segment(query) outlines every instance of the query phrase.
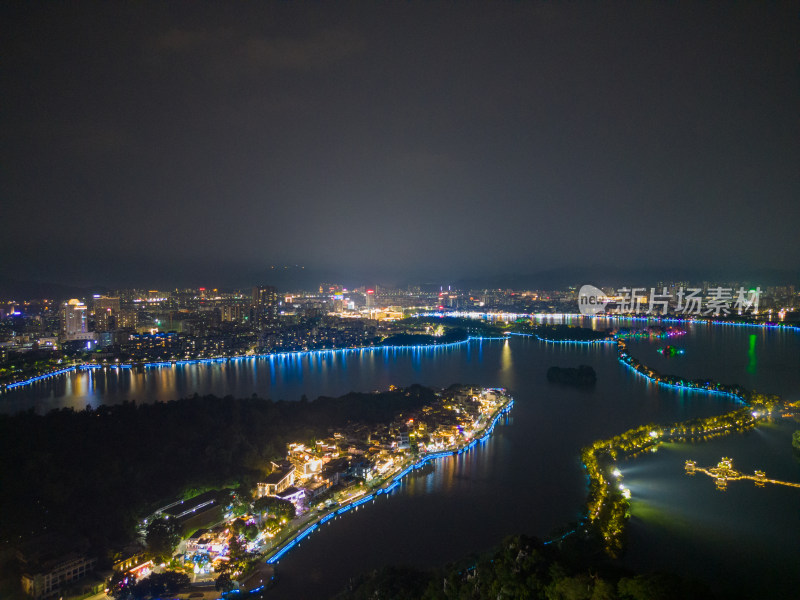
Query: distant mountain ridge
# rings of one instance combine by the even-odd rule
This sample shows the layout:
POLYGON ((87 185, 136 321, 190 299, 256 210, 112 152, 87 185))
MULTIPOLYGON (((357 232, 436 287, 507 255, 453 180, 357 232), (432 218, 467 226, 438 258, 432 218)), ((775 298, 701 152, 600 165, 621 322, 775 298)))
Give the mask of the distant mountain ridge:
POLYGON ((73 298, 81 298, 108 291, 105 287, 88 288, 48 282, 43 282, 8 280, 0 280, 0 302, 13 301, 20 302, 25 300, 44 299, 51 299, 57 301, 67 300, 73 298))
POLYGON ((653 286, 660 281, 666 283, 681 281, 687 281, 694 284, 705 281, 717 283, 735 281, 745 284, 765 286, 778 285, 798 285, 800 281, 800 272, 787 270, 767 269, 743 269, 739 271, 716 269, 686 269, 676 268, 654 269, 628 269, 619 267, 598 265, 543 270, 525 274, 499 274, 490 276, 462 278, 452 282, 453 287, 460 289, 499 288, 553 290, 567 288, 571 286, 578 287, 585 284, 614 287, 646 285, 653 286))
POLYGON ((653 286, 660 282, 687 281, 694 285, 704 281, 715 283, 734 282, 758 286, 789 285, 800 286, 800 271, 769 269, 697 269, 667 268, 631 269, 613 266, 598 265, 546 269, 525 273, 501 272, 492 274, 455 276, 383 277, 376 273, 366 275, 362 273, 348 274, 343 270, 333 270, 310 267, 251 269, 243 268, 239 275, 229 273, 220 278, 213 267, 201 278, 192 276, 193 283, 183 280, 167 284, 163 272, 150 282, 133 281, 91 286, 63 284, 51 281, 26 281, 0 277, 0 301, 51 298, 57 300, 85 297, 119 288, 173 289, 179 287, 218 287, 222 289, 246 289, 256 284, 273 285, 282 291, 315 290, 323 282, 339 283, 351 288, 363 285, 391 285, 401 287, 423 283, 462 290, 505 289, 559 290, 589 284, 605 287, 653 286))

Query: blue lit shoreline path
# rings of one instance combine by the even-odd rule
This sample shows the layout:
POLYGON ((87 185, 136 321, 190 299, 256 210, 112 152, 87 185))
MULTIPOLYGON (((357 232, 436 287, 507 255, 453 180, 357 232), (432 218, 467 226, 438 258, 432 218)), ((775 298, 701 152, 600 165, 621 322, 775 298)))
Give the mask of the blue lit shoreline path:
MULTIPOLYGON (((549 344, 586 345, 597 345, 612 344, 616 345, 618 362, 643 378, 659 386, 690 392, 696 392, 726 396, 744 405, 750 404, 741 389, 733 390, 719 389, 719 385, 709 380, 705 382, 688 381, 668 375, 672 380, 665 380, 650 374, 645 366, 640 364, 638 369, 633 363, 634 357, 627 352, 627 345, 617 334, 608 339, 590 340, 586 341, 576 340, 554 340, 546 339, 534 334, 514 333, 509 333, 510 336, 534 337, 540 341, 549 344)), ((800 332, 800 327, 790 326, 780 327, 790 331, 800 332)), ((709 324, 734 325, 729 323, 713 321, 709 324)), ((767 328, 776 326, 767 324, 768 325, 754 325, 767 328)), ((739 324, 743 326, 751 326, 751 324, 739 324)), ((668 319, 663 319, 663 321, 675 321, 668 319)))
POLYGON ((308 350, 208 358, 128 363, 118 363, 105 365, 97 364, 89 364, 75 365, 47 373, 22 381, 0 385, 0 391, 10 390, 18 387, 30 385, 48 379, 65 375, 72 372, 97 369, 120 370, 139 368, 168 368, 180 366, 221 363, 232 363, 265 359, 272 361, 279 359, 299 358, 305 356, 318 356, 372 352, 395 351, 435 351, 465 344, 474 341, 504 339, 506 338, 470 336, 461 341, 440 344, 400 345, 384 345, 330 349, 308 350))
MULTIPOLYGON (((65 375, 72 372, 95 369, 105 369, 114 370, 138 368, 160 368, 202 364, 250 361, 261 359, 271 360, 307 356, 318 356, 369 352, 390 350, 433 351, 469 343, 474 340, 506 339, 510 335, 530 336, 531 334, 509 333, 501 338, 472 336, 464 340, 443 344, 429 344, 398 346, 394 345, 386 345, 273 353, 210 358, 111 364, 107 365, 93 364, 76 365, 53 371, 18 382, 0 384, 0 392, 34 384, 41 381, 65 375)), ((413 316, 460 317, 479 319, 506 318, 506 319, 529 318, 540 320, 582 318, 592 318, 625 321, 640 321, 657 323, 698 324, 737 327, 752 327, 766 329, 779 329, 800 332, 800 326, 788 325, 781 323, 742 323, 705 319, 663 318, 651 316, 646 317, 624 316, 602 316, 586 317, 585 315, 564 313, 560 314, 540 313, 535 314, 517 313, 455 312, 441 312, 421 313, 413 316)), ((548 343, 591 344, 616 343, 617 339, 583 341, 549 340, 534 336, 541 341, 548 343)), ((713 391, 695 387, 670 385, 695 391, 713 391)), ((661 385, 669 385, 663 382, 658 382, 644 374, 640 374, 661 385)))
POLYGON ((468 443, 455 449, 428 454, 404 469, 379 486, 377 490, 369 493, 365 496, 355 499, 319 517, 312 523, 271 551, 266 561, 269 565, 277 563, 284 555, 319 528, 319 526, 368 502, 376 500, 378 496, 387 495, 400 486, 402 480, 412 472, 423 467, 427 463, 453 456, 461 455, 486 442, 493 432, 495 426, 501 417, 508 414, 514 403, 513 397, 507 396, 508 400, 497 412, 490 423, 481 431, 481 435, 473 439, 468 443))

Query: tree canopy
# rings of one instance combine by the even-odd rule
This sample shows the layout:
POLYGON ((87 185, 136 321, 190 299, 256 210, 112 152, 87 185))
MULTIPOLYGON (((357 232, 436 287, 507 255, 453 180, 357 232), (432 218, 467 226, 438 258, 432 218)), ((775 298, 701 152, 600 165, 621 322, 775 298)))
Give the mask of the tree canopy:
POLYGON ((495 600, 499 598, 555 600, 653 600, 669 599, 694 600, 710 600, 715 596, 702 584, 666 574, 632 574, 603 559, 592 542, 575 544, 561 549, 552 544, 546 545, 537 539, 524 536, 514 536, 507 539, 495 550, 481 557, 465 559, 455 564, 434 570, 425 570, 393 566, 373 571, 351 582, 347 589, 336 596, 336 600, 367 600, 377 598, 384 600, 495 600))
POLYGON ((165 595, 175 593, 190 583, 189 576, 179 572, 167 571, 163 573, 154 573, 138 581, 128 580, 129 584, 113 585, 114 581, 112 579, 111 594, 118 600, 138 600, 150 597, 159 598, 165 595))
POLYGON ((292 502, 275 497, 269 496, 264 496, 254 501, 254 509, 261 514, 267 513, 272 516, 278 519, 286 518, 288 520, 295 518, 296 509, 292 502))
POLYGON ((153 560, 157 563, 168 562, 180 541, 180 535, 176 526, 171 522, 164 519, 155 519, 147 527, 145 540, 147 551, 153 560))
POLYGON ((417 385, 381 393, 351 393, 339 398, 321 397, 312 402, 273 401, 257 398, 237 399, 230 397, 199 396, 165 403, 137 404, 130 402, 80 411, 64 409, 41 415, 30 412, 0 416, 0 481, 4 482, 0 502, 0 513, 16 515, 14 519, 0 519, 0 537, 13 540, 47 531, 87 537, 97 548, 107 547, 111 542, 133 538, 136 520, 188 489, 209 489, 236 483, 250 488, 264 475, 269 461, 281 457, 288 442, 327 434, 329 429, 340 427, 352 421, 368 423, 388 422, 398 413, 422 407, 435 399, 434 391, 417 385), (40 529, 31 532, 31 523, 40 529))

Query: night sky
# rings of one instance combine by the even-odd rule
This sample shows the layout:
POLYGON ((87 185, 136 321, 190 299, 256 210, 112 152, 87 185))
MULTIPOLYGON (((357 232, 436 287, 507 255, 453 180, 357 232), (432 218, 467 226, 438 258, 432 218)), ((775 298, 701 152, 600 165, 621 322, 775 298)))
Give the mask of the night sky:
POLYGON ((373 3, 4 3, 0 12, 1 118, 0 153, 0 276, 10 279, 110 285, 184 284, 228 286, 277 281, 285 265, 302 265, 311 280, 380 281, 458 280, 561 269, 599 268, 663 271, 681 268, 709 274, 800 269, 800 102, 797 3, 373 3))

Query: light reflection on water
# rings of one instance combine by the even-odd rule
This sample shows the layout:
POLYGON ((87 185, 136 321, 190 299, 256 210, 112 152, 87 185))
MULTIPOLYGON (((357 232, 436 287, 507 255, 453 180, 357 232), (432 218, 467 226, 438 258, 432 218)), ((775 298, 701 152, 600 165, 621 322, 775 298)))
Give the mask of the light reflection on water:
MULTIPOLYGON (((270 598, 326 597, 359 572, 390 563, 440 564, 498 544, 505 535, 522 532, 543 537, 579 515, 587 484, 578 459, 581 446, 647 422, 669 422, 721 413, 736 406, 728 400, 699 393, 660 388, 619 365, 612 345, 545 344, 532 338, 515 337, 507 341, 477 341, 441 349, 398 349, 274 357, 226 363, 180 366, 146 370, 79 372, 0 395, 3 410, 77 408, 107 402, 169 400, 197 393, 296 400, 301 396, 340 395, 352 390, 368 391, 417 383, 442 387, 458 382, 511 388, 517 405, 486 444, 465 455, 439 461, 431 471, 414 475, 394 494, 333 523, 288 554, 278 567, 282 580, 270 598), (548 384, 545 375, 548 366, 573 366, 591 364, 599 374, 596 388, 586 391, 548 384)), ((768 571, 782 564, 781 579, 800 587, 800 575, 786 563, 800 564, 798 490, 753 489, 751 482, 734 482, 721 494, 707 476, 686 477, 683 468, 685 458, 696 458, 699 464, 714 465, 722 455, 730 455, 741 469, 765 468, 769 476, 800 482, 799 466, 787 449, 783 424, 699 444, 676 443, 619 465, 633 495, 630 551, 624 561, 634 566, 655 564, 701 576, 723 578, 723 564, 734 573, 727 578, 746 590, 749 582, 737 575, 752 567, 768 571), (740 553, 743 542, 762 553, 740 553)), ((631 340, 631 353, 665 373, 735 382, 763 391, 798 397, 800 386, 800 335, 773 331, 756 333, 757 369, 748 373, 753 330, 695 326, 674 345, 686 346, 687 355, 668 359, 654 352, 662 340, 631 340)))
POLYGON ((769 583, 770 597, 794 597, 800 578, 797 567, 800 562, 800 510, 800 490, 769 484, 760 489, 749 480, 729 482, 726 491, 717 490, 712 478, 700 473, 690 476, 685 473, 684 464, 687 459, 696 460, 698 466, 712 467, 724 456, 731 457, 738 471, 751 474, 757 469, 765 470, 768 477, 800 483, 800 463, 793 459, 790 438, 797 424, 783 421, 749 431, 718 437, 703 443, 673 443, 663 445, 657 452, 626 462, 621 470, 632 493, 631 547, 625 562, 641 569, 655 564, 680 572, 687 572, 710 580, 727 594, 748 597, 764 597, 764 571, 781 575, 769 583), (753 569, 759 573, 758 577, 750 576, 753 569), (741 562, 744 553, 748 563, 741 562))

